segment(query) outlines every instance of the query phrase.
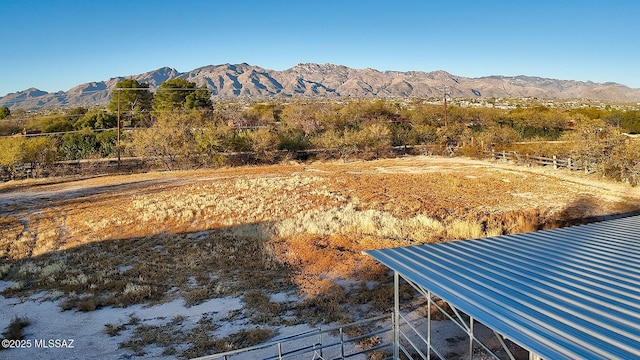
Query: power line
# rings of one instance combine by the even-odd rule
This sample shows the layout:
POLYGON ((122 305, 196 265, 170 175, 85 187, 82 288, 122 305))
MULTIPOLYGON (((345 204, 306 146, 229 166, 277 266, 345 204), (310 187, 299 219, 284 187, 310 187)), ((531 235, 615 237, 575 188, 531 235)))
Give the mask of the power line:
MULTIPOLYGON (((96 133, 112 130, 117 130, 117 128, 95 129, 87 128, 83 128, 85 129, 78 130, 59 132, 51 132, 29 133, 25 134, 21 133, 10 135, 0 136, 0 138, 26 137, 35 137, 55 135, 62 135, 74 133, 79 133, 89 131, 96 133)), ((130 131, 134 130, 138 130, 140 128, 124 128, 122 129, 130 131)))

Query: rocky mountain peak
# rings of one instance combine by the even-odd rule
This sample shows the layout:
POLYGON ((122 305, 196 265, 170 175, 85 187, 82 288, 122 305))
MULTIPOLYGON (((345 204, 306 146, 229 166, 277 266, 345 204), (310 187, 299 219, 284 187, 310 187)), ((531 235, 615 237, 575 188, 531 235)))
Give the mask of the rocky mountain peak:
MULTIPOLYGON (((206 85, 217 98, 236 98, 309 97, 426 98, 441 95, 443 86, 447 86, 453 96, 463 98, 494 97, 511 98, 515 97, 562 98, 578 98, 640 102, 640 89, 634 89, 615 83, 598 83, 543 78, 523 75, 512 77, 496 75, 479 78, 468 78, 454 75, 442 70, 428 72, 416 71, 380 71, 372 68, 356 69, 334 64, 301 63, 282 71, 270 70, 244 63, 238 64, 207 65, 184 73, 170 67, 164 67, 144 73, 127 77, 149 85, 152 90, 166 80, 181 77, 193 82, 198 86, 206 85)), ((108 80, 81 84, 65 92, 49 93, 33 88, 0 97, 0 106, 30 109, 70 106, 102 106, 108 104, 110 93, 124 77, 115 77, 108 80)))

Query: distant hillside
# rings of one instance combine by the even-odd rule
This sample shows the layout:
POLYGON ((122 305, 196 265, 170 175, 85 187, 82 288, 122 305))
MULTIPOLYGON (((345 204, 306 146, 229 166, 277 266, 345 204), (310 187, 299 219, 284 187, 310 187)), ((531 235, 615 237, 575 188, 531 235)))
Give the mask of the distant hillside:
POLYGON ((373 69, 355 69, 340 65, 306 63, 282 71, 270 70, 244 63, 206 66, 182 73, 172 68, 165 67, 142 74, 113 78, 104 81, 81 84, 65 92, 49 93, 33 88, 0 97, 0 106, 7 106, 12 109, 20 108, 29 109, 104 105, 108 103, 111 91, 121 79, 130 78, 149 84, 152 89, 169 79, 181 77, 200 85, 206 85, 217 98, 323 97, 348 97, 393 98, 412 97, 423 98, 440 96, 445 85, 455 98, 503 98, 532 97, 554 99, 570 99, 579 98, 599 100, 640 102, 640 89, 633 89, 617 83, 598 83, 524 76, 492 76, 477 78, 469 78, 453 75, 441 70, 432 72, 410 71, 380 71, 373 69))

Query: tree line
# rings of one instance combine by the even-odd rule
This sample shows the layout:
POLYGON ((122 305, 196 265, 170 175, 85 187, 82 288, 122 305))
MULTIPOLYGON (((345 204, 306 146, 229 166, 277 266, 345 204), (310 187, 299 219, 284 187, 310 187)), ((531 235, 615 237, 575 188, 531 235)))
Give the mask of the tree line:
POLYGON ((444 106, 419 99, 391 100, 331 100, 289 99, 267 102, 213 102, 210 90, 178 77, 164 82, 152 93, 148 85, 129 78, 118 83, 106 108, 85 109, 77 108, 58 113, 20 118, 19 114, 10 114, 0 121, 0 135, 47 133, 64 133, 37 137, 19 136, 0 139, 0 167, 9 172, 14 171, 21 163, 50 164, 56 161, 111 157, 118 155, 140 157, 156 162, 167 170, 222 165, 229 153, 244 153, 248 162, 273 162, 283 155, 321 150, 318 156, 373 158, 388 156, 399 147, 409 149, 428 145, 444 147, 453 143, 459 148, 459 153, 477 156, 490 147, 499 150, 525 146, 530 153, 566 152, 591 161, 610 159, 612 154, 632 165, 636 160, 630 158, 635 145, 622 133, 640 133, 640 111, 597 108, 558 109, 540 105, 510 109, 450 106, 445 110, 444 106), (568 146, 551 148, 546 142, 559 140, 568 146), (122 130, 118 147, 118 122, 122 130))

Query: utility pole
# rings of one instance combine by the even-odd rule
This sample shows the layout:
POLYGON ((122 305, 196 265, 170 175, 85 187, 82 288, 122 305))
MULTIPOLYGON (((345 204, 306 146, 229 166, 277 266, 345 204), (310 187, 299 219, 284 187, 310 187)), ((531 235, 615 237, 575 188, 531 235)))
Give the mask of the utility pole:
POLYGON ((117 100, 117 164, 118 170, 120 167, 121 156, 120 151, 120 137, 121 131, 120 110, 120 91, 118 88, 117 95, 118 93, 117 100))
POLYGON ((449 127, 448 126, 448 122, 447 103, 447 98, 446 85, 444 88, 443 101, 444 99, 444 116, 445 128, 449 127))
POLYGON ((448 120, 447 101, 447 97, 449 97, 452 95, 451 94, 448 90, 447 92, 448 87, 449 86, 445 85, 443 87, 443 93, 444 113, 444 119, 445 129, 448 125, 448 120))

